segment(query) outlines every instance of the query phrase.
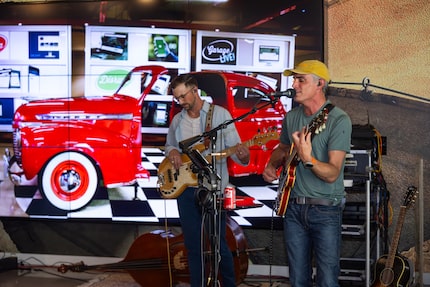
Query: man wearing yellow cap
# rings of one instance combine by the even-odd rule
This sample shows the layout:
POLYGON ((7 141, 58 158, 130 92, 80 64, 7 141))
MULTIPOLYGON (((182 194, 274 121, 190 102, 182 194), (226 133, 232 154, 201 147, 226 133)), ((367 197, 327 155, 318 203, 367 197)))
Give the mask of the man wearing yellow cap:
POLYGON ((273 152, 269 162, 263 173, 263 177, 266 181, 271 182, 278 179, 277 170, 282 167, 279 183, 277 203, 279 208, 284 208, 285 212, 277 215, 284 216, 284 233, 288 259, 290 284, 295 287, 313 286, 312 263, 315 262, 316 271, 315 282, 317 287, 334 287, 339 286, 338 279, 340 272, 340 257, 342 214, 344 202, 343 172, 346 153, 350 148, 352 126, 349 116, 341 109, 333 105, 326 97, 325 93, 330 80, 329 72, 325 64, 316 60, 307 60, 302 62, 293 69, 284 70, 284 76, 293 76, 293 87, 296 91, 295 100, 299 105, 286 114, 283 122, 279 145, 273 152))

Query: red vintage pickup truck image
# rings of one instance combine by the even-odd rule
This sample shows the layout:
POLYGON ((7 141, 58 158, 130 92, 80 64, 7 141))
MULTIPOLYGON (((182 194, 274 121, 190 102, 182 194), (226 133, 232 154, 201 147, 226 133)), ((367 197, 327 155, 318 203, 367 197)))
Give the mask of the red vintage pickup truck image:
MULTIPOLYGON (((149 179, 150 173, 142 167, 141 151, 142 147, 142 119, 149 115, 141 111, 146 96, 155 94, 159 97, 172 97, 167 94, 159 94, 159 84, 169 78, 169 70, 161 66, 152 65, 136 67, 127 74, 117 90, 113 95, 106 96, 57 98, 31 101, 18 107, 13 117, 13 154, 6 150, 9 177, 15 185, 36 184, 42 196, 55 207, 62 210, 77 210, 86 206, 94 197, 98 187, 112 187, 135 184, 139 180, 149 179)), ((269 102, 266 95, 275 92, 268 84, 254 77, 225 72, 194 72, 198 81, 201 95, 217 104, 224 106, 236 117, 253 110, 251 114, 235 124, 243 141, 249 140, 257 134, 280 129, 285 110, 281 102, 269 102)), ((260 146, 251 147, 251 162, 249 166, 244 167, 230 163, 229 168, 230 176, 244 176, 252 174, 261 174, 272 150, 279 141, 275 139, 260 146)), ((168 121, 178 109, 172 100, 166 117, 168 121)))

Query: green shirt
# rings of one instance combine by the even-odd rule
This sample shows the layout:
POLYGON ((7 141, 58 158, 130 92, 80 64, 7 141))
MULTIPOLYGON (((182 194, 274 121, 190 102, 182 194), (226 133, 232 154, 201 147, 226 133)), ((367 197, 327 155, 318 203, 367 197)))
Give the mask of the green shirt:
MULTIPOLYGON (((335 106, 329 113, 325 124, 321 125, 322 129, 318 134, 314 134, 312 141, 312 156, 316 159, 323 162, 328 162, 328 152, 332 150, 339 150, 348 152, 350 149, 352 126, 350 118, 343 110, 335 106)), ((329 199, 334 201, 339 204, 345 195, 343 179, 344 181, 343 165, 339 176, 336 181, 332 183, 328 183, 315 176, 310 169, 305 169, 303 164, 299 163, 296 167, 295 181, 290 197, 305 197, 329 199)), ((289 145, 293 142, 292 137, 292 133, 301 129, 305 126, 311 123, 315 116, 319 115, 324 106, 312 116, 305 116, 302 105, 297 107, 288 112, 284 119, 280 139, 282 143, 289 145)), ((331 102, 327 100, 326 104, 331 102)))

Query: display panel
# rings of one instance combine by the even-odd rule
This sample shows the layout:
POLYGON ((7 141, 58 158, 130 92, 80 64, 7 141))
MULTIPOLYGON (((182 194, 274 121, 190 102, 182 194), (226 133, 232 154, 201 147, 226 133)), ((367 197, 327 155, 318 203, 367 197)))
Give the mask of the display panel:
POLYGON ((202 37, 201 61, 203 64, 216 65, 236 65, 238 55, 237 42, 237 38, 229 38, 211 37, 202 37))
POLYGON ((149 44, 148 59, 149 61, 164 62, 179 62, 178 54, 179 56, 179 35, 168 35, 152 34, 149 39, 149 44))
POLYGON ((85 32, 86 41, 85 52, 85 95, 105 95, 112 94, 118 87, 124 74, 124 71, 128 71, 134 67, 148 64, 161 65, 167 68, 176 70, 180 73, 190 72, 191 62, 191 30, 148 28, 128 27, 106 26, 87 26, 85 32), (109 85, 101 84, 100 83, 102 73, 104 79, 108 79, 109 85))
POLYGON ((11 131, 11 125, 13 113, 21 104, 30 100, 48 98, 71 97, 71 27, 66 25, 33 25, 9 26, 5 25, 0 27, 0 101, 3 110, 0 115, 0 131, 11 131))
POLYGON ((260 62, 267 61, 274 61, 276 62, 280 60, 280 47, 278 46, 272 46, 260 45, 259 48, 259 58, 258 58, 260 62))
POLYGON ((149 94, 151 95, 146 96, 143 104, 142 113, 142 132, 145 134, 167 134, 168 127, 170 122, 169 118, 169 114, 172 107, 172 96, 163 96, 153 95, 149 94))
POLYGON ((59 59, 60 55, 60 37, 58 31, 42 31, 44 32, 36 31, 29 31, 29 59, 59 59))
MULTIPOLYGON (((295 40, 294 36, 266 35, 261 34, 220 32, 204 31, 197 31, 196 46, 196 70, 225 70, 235 72, 246 73, 250 75, 268 73, 277 74, 274 79, 262 77, 267 83, 278 91, 282 91, 291 86, 291 79, 281 75, 285 68, 292 68, 294 64, 295 40)), ((282 99, 287 110, 291 108, 291 99, 282 99)))
POLYGON ((251 71, 268 72, 281 72, 287 67, 292 67, 294 58, 295 40, 293 36, 266 35, 258 34, 233 33, 225 32, 197 31, 196 48, 196 70, 209 70, 226 69, 245 72, 251 71))
POLYGON ((100 39, 96 38, 92 43, 91 50, 91 58, 107 59, 116 60, 128 60, 128 53, 127 55, 128 47, 128 33, 112 33, 108 32, 106 33, 102 33, 99 35, 100 39))

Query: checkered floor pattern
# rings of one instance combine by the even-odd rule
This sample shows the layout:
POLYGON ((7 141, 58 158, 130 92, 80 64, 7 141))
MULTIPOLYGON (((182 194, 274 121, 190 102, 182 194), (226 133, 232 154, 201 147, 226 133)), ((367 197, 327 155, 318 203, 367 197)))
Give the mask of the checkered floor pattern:
MULTIPOLYGON (((170 224, 179 224, 179 219, 176 199, 162 199, 157 189, 157 174, 158 166, 164 158, 163 152, 157 148, 142 148, 142 164, 149 171, 151 176, 149 180, 140 180, 137 186, 127 186, 116 188, 100 188, 91 203, 80 210, 71 212, 60 210, 54 207, 41 196, 36 186, 25 186, 15 187, 15 196, 19 205, 31 218, 82 219, 91 219, 130 222, 139 222, 156 225, 164 224, 166 220, 170 224)), ((257 228, 266 228, 270 226, 276 229, 281 229, 281 218, 274 214, 273 206, 276 195, 276 186, 267 185, 258 177, 248 177, 240 179, 232 179, 233 183, 236 187, 236 195, 253 197, 256 206, 228 211, 231 217, 242 226, 247 226, 257 228)))

